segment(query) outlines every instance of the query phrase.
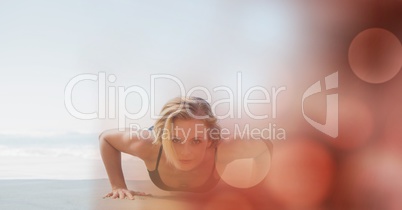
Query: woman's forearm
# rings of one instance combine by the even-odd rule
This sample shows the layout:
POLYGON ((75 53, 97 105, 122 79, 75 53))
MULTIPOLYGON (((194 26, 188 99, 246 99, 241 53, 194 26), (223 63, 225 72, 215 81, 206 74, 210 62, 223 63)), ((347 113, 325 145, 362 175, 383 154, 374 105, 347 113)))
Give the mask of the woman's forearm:
POLYGON ((105 166, 109 179, 112 189, 123 188, 127 188, 124 178, 121 162, 121 152, 115 148, 109 143, 107 137, 103 136, 102 134, 99 138, 100 144, 100 150, 103 162, 105 166))

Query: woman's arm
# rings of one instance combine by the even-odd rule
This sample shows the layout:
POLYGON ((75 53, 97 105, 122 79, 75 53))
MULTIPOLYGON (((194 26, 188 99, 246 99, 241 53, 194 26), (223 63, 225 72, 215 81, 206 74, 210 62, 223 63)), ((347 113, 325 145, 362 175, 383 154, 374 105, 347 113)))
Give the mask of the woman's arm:
POLYGON ((150 131, 143 130, 135 131, 119 131, 117 129, 104 131, 99 137, 100 149, 103 162, 105 166, 109 179, 112 188, 112 192, 106 195, 106 197, 119 198, 123 198, 127 197, 131 199, 134 199, 133 195, 137 194, 136 192, 127 190, 127 187, 124 178, 121 162, 121 152, 122 152, 136 156, 144 160, 146 158, 149 156, 150 146, 152 143, 152 139, 150 131), (146 134, 141 132, 150 132, 146 134))

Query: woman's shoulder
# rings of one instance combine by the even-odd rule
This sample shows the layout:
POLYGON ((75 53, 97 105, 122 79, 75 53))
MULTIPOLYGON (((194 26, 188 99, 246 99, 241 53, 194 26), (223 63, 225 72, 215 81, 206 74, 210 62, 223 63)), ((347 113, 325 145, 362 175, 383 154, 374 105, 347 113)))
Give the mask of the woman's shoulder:
POLYGON ((124 129, 112 129, 104 131, 99 137, 102 138, 108 139, 108 142, 111 143, 122 152, 135 156, 141 159, 146 160, 152 158, 157 151, 157 147, 154 143, 154 139, 153 132, 147 128, 148 129, 140 129, 126 128, 124 129))
POLYGON ((136 141, 136 146, 135 146, 137 151, 138 157, 144 160, 151 160, 155 159, 160 147, 160 145, 154 142, 154 135, 152 131, 152 125, 151 129, 140 129, 134 132, 132 132, 133 137, 136 141))

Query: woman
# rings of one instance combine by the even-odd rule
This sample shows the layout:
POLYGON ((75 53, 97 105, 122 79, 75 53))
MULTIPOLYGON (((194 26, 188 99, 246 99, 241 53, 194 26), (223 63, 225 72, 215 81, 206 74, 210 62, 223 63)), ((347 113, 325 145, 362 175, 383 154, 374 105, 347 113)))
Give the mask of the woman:
POLYGON ((268 140, 268 147, 262 147, 254 141, 236 141, 237 137, 230 135, 222 135, 220 128, 208 102, 198 97, 190 97, 186 98, 176 98, 166 103, 161 112, 161 117, 155 124, 152 130, 139 130, 135 132, 130 131, 120 132, 116 130, 105 131, 99 136, 101 155, 113 190, 104 197, 134 199, 134 195, 148 195, 144 193, 127 190, 121 166, 121 152, 133 155, 143 160, 146 166, 151 179, 156 186, 163 190, 174 191, 205 192, 213 188, 220 179, 216 168, 223 168, 232 161, 241 158, 253 158, 257 160, 266 157, 266 153, 270 155, 271 144, 268 140))

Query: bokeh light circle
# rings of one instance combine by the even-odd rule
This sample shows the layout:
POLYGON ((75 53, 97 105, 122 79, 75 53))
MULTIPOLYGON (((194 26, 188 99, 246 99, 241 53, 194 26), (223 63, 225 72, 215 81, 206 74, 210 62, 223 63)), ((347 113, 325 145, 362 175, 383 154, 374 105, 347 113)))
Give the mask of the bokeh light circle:
POLYGON ((322 144, 316 141, 309 139, 300 138, 279 142, 275 142, 274 147, 275 148, 272 160, 272 167, 268 176, 265 182, 267 188, 274 198, 290 209, 310 209, 321 204, 328 195, 329 195, 333 180, 333 176, 335 169, 334 161, 332 156, 328 149, 322 144))
MULTIPOLYGON (((240 188, 249 188, 254 186, 261 182, 267 175, 271 165, 271 152, 267 152, 255 159, 253 158, 249 158, 237 159, 231 162, 226 165, 217 164, 216 168, 222 180, 229 185, 233 187, 240 188)), ((250 140, 249 144, 250 143, 259 148, 266 148, 268 151, 268 147, 264 141, 250 140)), ((222 155, 223 150, 218 149, 217 160, 218 163, 223 161, 219 160, 225 155, 222 155)))
POLYGON ((366 82, 375 84, 387 82, 395 76, 399 72, 402 67, 402 48, 400 40, 391 32, 387 30, 379 28, 370 28, 359 33, 353 40, 350 46, 348 55, 350 67, 357 77, 366 82))
POLYGON ((402 157, 399 153, 391 152, 387 149, 377 147, 364 150, 362 152, 356 153, 344 159, 340 165, 339 182, 335 191, 333 204, 335 208, 363 210, 368 209, 402 209, 402 200, 399 198, 402 193, 402 181, 400 178, 402 175, 402 157))

